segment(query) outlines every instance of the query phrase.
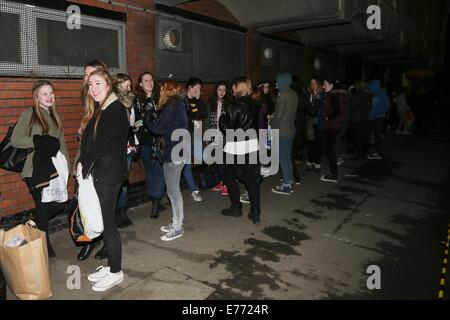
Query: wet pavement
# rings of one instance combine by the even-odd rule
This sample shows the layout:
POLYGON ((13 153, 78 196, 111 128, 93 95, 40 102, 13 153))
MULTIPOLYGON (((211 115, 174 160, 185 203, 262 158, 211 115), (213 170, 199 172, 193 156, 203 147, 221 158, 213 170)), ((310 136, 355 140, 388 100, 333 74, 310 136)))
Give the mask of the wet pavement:
POLYGON ((449 139, 390 136, 385 140, 388 157, 382 161, 361 163, 348 161, 341 167, 339 184, 327 184, 319 181, 320 175, 315 173, 303 173, 303 185, 295 187, 295 193, 290 197, 272 194, 270 189, 279 182, 279 177, 266 178, 262 186, 262 223, 256 227, 245 217, 249 207, 244 205, 244 218, 228 218, 220 215, 220 210, 229 205, 229 199, 211 191, 203 191, 204 203, 195 203, 185 191, 185 236, 170 243, 161 241, 159 227, 170 220, 170 209, 163 212, 158 220, 150 220, 150 204, 129 210, 134 226, 121 231, 123 246, 123 267, 125 282, 105 293, 93 293, 86 276, 102 263, 92 257, 81 263, 76 260, 77 250, 66 231, 51 235, 58 257, 50 262, 54 299, 290 299, 437 299, 438 290, 448 224, 450 220, 450 156, 449 139), (369 290, 367 268, 373 265, 380 267, 380 290, 369 290), (68 289, 74 278, 66 272, 69 266, 78 266, 81 273, 80 289, 68 289))

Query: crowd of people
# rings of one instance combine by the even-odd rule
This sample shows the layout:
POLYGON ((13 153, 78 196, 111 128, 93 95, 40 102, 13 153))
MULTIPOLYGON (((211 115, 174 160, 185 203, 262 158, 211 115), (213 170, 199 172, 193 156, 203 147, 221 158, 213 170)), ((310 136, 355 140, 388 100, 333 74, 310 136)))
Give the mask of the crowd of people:
MULTIPOLYGON (((94 249, 104 243, 94 257, 108 260, 108 267, 100 267, 88 277, 94 291, 105 291, 123 281, 121 236, 117 229, 133 225, 127 214, 127 181, 131 163, 137 160, 142 161, 145 172, 146 190, 152 201, 149 217, 156 220, 165 208, 161 200, 166 196, 170 199, 173 220, 161 227, 163 241, 171 241, 183 237, 184 203, 180 185, 183 177, 192 199, 197 202, 203 201, 193 170, 192 163, 203 164, 205 141, 193 132, 199 128, 215 130, 225 136, 228 130, 267 130, 268 135, 278 129, 279 139, 269 140, 267 147, 278 152, 282 183, 271 188, 275 194, 289 196, 293 194, 295 185, 302 184, 297 163, 306 152, 306 171, 321 173, 323 153, 329 162, 329 171, 320 178, 323 182, 338 183, 338 169, 350 140, 358 151, 353 160, 382 160, 384 155, 382 144, 384 115, 390 110, 390 98, 379 80, 359 81, 347 90, 335 78, 311 79, 307 88, 301 88, 289 73, 278 74, 275 85, 266 80, 255 85, 246 77, 235 78, 230 89, 226 82, 217 83, 212 98, 205 104, 202 99, 203 82, 192 77, 183 88, 176 80, 170 79, 158 85, 157 80, 151 72, 142 73, 133 89, 132 79, 126 74, 111 75, 108 65, 95 59, 85 65, 81 91, 84 114, 78 133, 79 149, 71 171, 78 182, 91 176, 100 203, 104 226, 103 235, 82 247, 78 255, 80 261, 88 259, 94 249), (186 143, 192 154, 182 152, 177 160, 171 156, 178 143, 186 143), (185 128, 186 136, 172 142, 173 132, 185 128), (375 140, 375 150, 371 152, 371 139, 375 140)), ((19 148, 35 148, 28 156, 22 174, 36 205, 35 218, 38 228, 46 232, 49 257, 56 256, 48 235, 48 220, 63 210, 60 203, 42 203, 42 188, 48 185, 55 172, 50 159, 60 151, 69 160, 61 118, 55 105, 55 91, 51 82, 38 80, 33 87, 34 106, 22 113, 11 138, 13 145, 19 148)), ((265 167, 249 159, 259 159, 260 147, 257 137, 235 141, 223 141, 223 155, 235 161, 215 165, 219 174, 218 184, 211 189, 230 198, 230 206, 220 212, 225 216, 242 217, 243 202, 251 204, 248 217, 255 225, 261 222, 261 201, 260 190, 265 167), (237 160, 242 156, 246 159, 243 163, 237 160)), ((404 95, 400 90, 395 99, 400 117, 399 133, 409 133, 412 117, 404 95)))

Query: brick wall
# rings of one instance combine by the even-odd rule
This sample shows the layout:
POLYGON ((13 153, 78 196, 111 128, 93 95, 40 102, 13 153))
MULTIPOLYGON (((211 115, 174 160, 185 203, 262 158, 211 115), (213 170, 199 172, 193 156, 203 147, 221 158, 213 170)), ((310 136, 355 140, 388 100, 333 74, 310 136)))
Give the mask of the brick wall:
MULTIPOLYGON (((140 73, 144 71, 154 71, 155 67, 154 54, 155 47, 154 16, 154 0, 114 0, 114 4, 98 0, 73 0, 72 2, 119 12, 127 13, 126 43, 127 65, 128 72, 136 83, 140 73)), ((72 165, 78 146, 75 135, 81 121, 83 110, 80 99, 81 79, 48 79, 55 84, 56 93, 56 108, 62 119, 71 162, 72 165)), ((25 108, 31 106, 31 88, 35 79, 0 77, 0 142, 3 138, 9 125, 13 125, 25 108)), ((34 208, 32 199, 25 184, 21 179, 19 174, 8 172, 0 169, 0 217, 22 212, 34 208)), ((179 5, 179 8, 231 23, 239 24, 236 18, 221 4, 215 0, 201 0, 190 3, 179 5)), ((144 177, 142 163, 133 162, 129 179, 131 184, 135 184, 142 187, 142 181, 144 177)), ((203 88, 202 98, 206 103, 213 94, 214 84, 206 83, 203 88)), ((257 77, 258 66, 254 64, 249 64, 248 74, 257 77)), ((69 193, 73 191, 73 180, 69 186, 69 193)), ((250 55, 247 59, 252 60, 250 55)), ((253 36, 252 41, 256 40, 253 36)))
MULTIPOLYGON (((109 4, 103 1, 87 0, 77 0, 72 2, 126 13, 128 14, 126 42, 128 71, 135 82, 140 73, 147 70, 154 71, 154 50, 155 46, 154 31, 154 16, 151 12, 124 6, 109 4)), ((62 119, 71 162, 73 162, 78 145, 75 134, 80 125, 83 110, 80 99, 80 79, 63 80, 57 79, 48 79, 54 83, 56 92, 56 108, 62 119)), ((32 105, 31 92, 32 85, 35 79, 23 78, 0 78, 0 142, 3 138, 9 125, 13 125, 25 108, 32 105)), ((32 209, 34 205, 25 184, 21 179, 19 174, 8 172, 0 169, 0 217, 32 209)), ((154 9, 154 0, 115 0, 115 2, 152 10, 154 9)), ((130 179, 131 183, 143 180, 143 169, 138 163, 133 163, 130 179)), ((69 191, 74 187, 71 181, 69 191)))

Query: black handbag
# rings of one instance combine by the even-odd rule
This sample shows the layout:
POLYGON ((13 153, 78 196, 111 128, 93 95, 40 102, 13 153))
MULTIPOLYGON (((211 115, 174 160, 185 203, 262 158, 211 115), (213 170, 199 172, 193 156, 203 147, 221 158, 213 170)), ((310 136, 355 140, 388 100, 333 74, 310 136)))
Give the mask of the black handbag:
POLYGON ((12 146, 11 141, 11 137, 15 126, 10 126, 6 135, 2 142, 0 144, 0 168, 8 171, 17 172, 22 172, 26 159, 29 154, 34 151, 34 148, 27 148, 23 149, 12 146))
POLYGON ((79 209, 78 200, 78 196, 75 192, 70 204, 66 209, 66 213, 69 221, 69 230, 72 237, 75 242, 80 243, 91 242, 91 239, 85 236, 84 228, 79 209))
POLYGON ((200 168, 199 169, 197 174, 198 176, 199 188, 203 190, 211 189, 215 187, 220 181, 220 176, 216 166, 214 165, 207 165, 206 167, 200 168))

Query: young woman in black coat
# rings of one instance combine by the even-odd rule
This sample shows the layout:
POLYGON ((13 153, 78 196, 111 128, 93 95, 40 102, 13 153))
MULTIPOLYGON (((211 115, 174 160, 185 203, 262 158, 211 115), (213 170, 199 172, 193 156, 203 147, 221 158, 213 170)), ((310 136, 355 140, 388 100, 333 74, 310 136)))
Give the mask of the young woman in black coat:
POLYGON ((120 188, 127 177, 127 165, 126 152, 129 122, 125 107, 113 92, 113 79, 107 70, 98 70, 91 73, 88 79, 88 90, 85 116, 82 122, 82 136, 80 150, 80 156, 77 163, 77 179, 87 179, 89 175, 93 176, 94 186, 100 202, 104 227, 103 237, 108 259, 108 267, 99 267, 95 273, 89 275, 88 280, 94 283, 92 287, 93 291, 105 291, 123 282, 124 278, 121 265, 122 246, 114 215, 120 188))

